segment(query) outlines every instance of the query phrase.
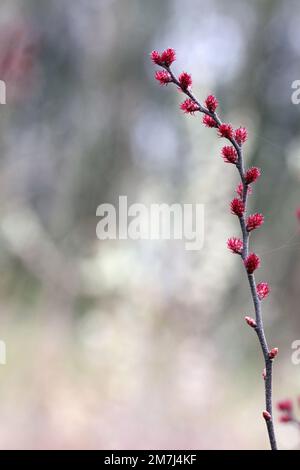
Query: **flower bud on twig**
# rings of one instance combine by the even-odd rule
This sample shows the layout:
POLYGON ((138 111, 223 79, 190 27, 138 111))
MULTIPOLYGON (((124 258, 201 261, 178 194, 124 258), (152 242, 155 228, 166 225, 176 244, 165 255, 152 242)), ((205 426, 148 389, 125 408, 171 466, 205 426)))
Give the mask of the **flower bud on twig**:
POLYGON ((231 125, 229 124, 221 124, 219 127, 218 133, 219 137, 223 137, 228 139, 232 139, 233 135, 233 129, 231 125))
POLYGON ((222 149, 222 156, 225 162, 227 163, 236 164, 238 159, 238 156, 236 151, 234 147, 230 146, 224 146, 222 149))
POLYGON ((230 204, 231 212, 234 216, 235 215, 239 217, 242 217, 245 210, 244 202, 237 198, 234 198, 231 202, 230 204))
POLYGON ((280 422, 283 423, 288 423, 292 421, 293 420, 292 416, 288 414, 283 414, 285 415, 281 415, 279 419, 280 422))
POLYGON ((279 411, 292 412, 293 408, 293 404, 292 400, 286 399, 288 400, 282 400, 277 403, 277 408, 279 411))
POLYGON ((260 258, 254 253, 250 253, 244 262, 246 269, 249 274, 251 274, 257 269, 260 267, 260 258))
POLYGON ((162 71, 158 71, 155 73, 155 77, 158 82, 159 80, 160 85, 166 85, 172 82, 172 80, 171 76, 167 71, 163 70, 162 71))
POLYGON ((232 253, 237 254, 241 254, 243 249, 243 243, 241 239, 235 237, 231 237, 233 238, 228 239, 227 244, 228 249, 232 251, 232 253))
POLYGON ((218 126, 217 122, 210 116, 205 114, 202 121, 205 126, 209 128, 217 128, 218 126))
MULTIPOLYGON (((244 192, 244 188, 243 183, 239 183, 235 191, 242 200, 243 198, 244 192)), ((247 195, 251 195, 252 193, 252 189, 250 185, 247 186, 247 192, 246 190, 247 195)))
POLYGON ((169 67, 176 59, 176 54, 174 49, 170 48, 168 48, 160 54, 158 51, 152 51, 151 56, 152 61, 156 64, 156 65, 169 67))
POLYGON ((253 183, 260 177, 261 173, 260 169, 256 167, 251 167, 253 168, 248 169, 245 175, 245 180, 247 184, 249 184, 253 183))
POLYGON ((278 350, 279 352, 278 348, 272 348, 269 352, 269 358, 273 360, 278 354, 278 350))
POLYGON ((194 113, 200 109, 198 105, 193 101, 190 99, 186 99, 180 106, 181 110, 185 112, 183 113, 194 115, 194 113))
POLYGON ((179 76, 178 80, 180 84, 182 90, 185 91, 192 85, 192 80, 191 75, 185 72, 184 72, 179 76))
POLYGON ((257 327, 256 321, 252 318, 248 316, 246 316, 245 319, 246 322, 250 327, 255 328, 257 327))
POLYGON ((216 110, 218 106, 218 102, 214 95, 210 95, 206 98, 205 103, 205 105, 210 112, 214 113, 216 110))
POLYGON ((236 129, 234 135, 234 137, 238 144, 241 145, 246 142, 248 134, 247 131, 247 129, 243 127, 239 127, 241 128, 236 129))
POLYGON ((267 421, 271 421, 272 419, 272 418, 271 414, 267 411, 265 409, 262 414, 265 420, 267 421))
POLYGON ((246 227, 248 232, 252 231, 260 227, 264 222, 264 218, 262 214, 257 213, 249 216, 246 223, 246 227))
POLYGON ((262 283, 257 284, 257 293, 260 300, 262 300, 268 296, 270 292, 270 289, 268 283, 264 282, 260 282, 262 283))

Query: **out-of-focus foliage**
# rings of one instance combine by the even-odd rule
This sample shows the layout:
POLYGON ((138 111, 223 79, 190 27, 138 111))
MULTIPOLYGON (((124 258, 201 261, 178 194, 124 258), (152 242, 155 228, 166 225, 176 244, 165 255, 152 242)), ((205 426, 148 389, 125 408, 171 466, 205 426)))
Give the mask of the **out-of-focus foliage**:
MULTIPOLYGON (((154 71, 148 55, 151 50, 173 47, 177 50, 176 72, 192 72, 195 93, 201 99, 211 92, 217 94, 225 121, 248 126, 251 135, 246 147, 247 163, 260 166, 264 173, 252 198, 253 210, 262 210, 266 219, 265 226, 252 236, 253 245, 264 261, 258 277, 271 283, 272 295, 263 305, 268 336, 281 351, 275 367, 275 399, 300 393, 299 368, 291 363, 291 343, 300 337, 299 302, 299 232, 294 214, 299 203, 300 155, 300 107, 291 103, 292 82, 300 78, 299 3, 295 0, 227 0, 189 0, 184 9, 180 0, 46 0, 2 0, 0 7, 0 78, 7 82, 7 105, 0 105, 0 309, 0 336, 7 344, 7 364, 0 367, 0 448, 266 448, 268 444, 261 412, 263 405, 262 363, 256 339, 244 324, 244 316, 253 312, 240 262, 226 250, 226 238, 239 233, 236 221, 229 213, 228 204, 237 181, 235 172, 219 158, 221 143, 213 132, 202 128, 199 118, 185 117, 177 110, 181 97, 174 89, 161 89, 153 80, 154 71), (205 204, 205 247, 199 252, 185 251, 183 244, 172 241, 99 241, 96 237, 96 207, 105 201, 117 204, 119 195, 127 195, 130 202, 196 202, 205 204)), ((289 426, 278 426, 280 447, 296 448, 299 438, 289 426)))

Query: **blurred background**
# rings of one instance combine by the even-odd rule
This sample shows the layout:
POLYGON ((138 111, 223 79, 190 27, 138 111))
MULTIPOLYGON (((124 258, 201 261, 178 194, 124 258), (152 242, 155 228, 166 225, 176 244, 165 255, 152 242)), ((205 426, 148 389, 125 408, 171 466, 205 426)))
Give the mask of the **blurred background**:
MULTIPOLYGON (((176 48, 178 58, 173 68, 176 73, 186 70, 192 74, 195 94, 202 100, 211 92, 219 98, 223 120, 249 127, 250 138, 244 149, 248 165, 258 165, 264 172, 251 199, 251 210, 265 213, 265 226, 252 235, 252 245, 263 260, 256 279, 269 282, 273 293, 263 304, 266 331, 271 345, 280 347, 274 373, 274 400, 300 396, 299 367, 291 363, 291 343, 300 338, 299 298, 300 234, 295 212, 300 203, 300 105, 291 104, 292 81, 300 79, 300 3, 296 0, 214 0, 208 1, 151 0, 2 0, 0 8, 0 78, 7 84, 7 104, 0 107, 0 337, 7 345, 7 365, 0 365, 0 449, 268 449, 267 433, 260 413, 264 408, 263 361, 256 337, 244 322, 244 316, 254 314, 242 264, 226 248, 227 237, 239 235, 238 224, 227 208, 238 180, 236 172, 220 158, 221 142, 213 131, 203 128, 199 117, 185 116, 178 108, 183 97, 172 87, 162 89, 155 82, 149 55, 152 49, 176 48), (205 245, 201 251, 185 251, 183 243, 172 241, 99 241, 96 236, 96 208, 103 203, 118 204, 119 195, 127 195, 129 203, 205 203, 205 245)), ((280 448, 297 448, 300 444, 300 432, 291 425, 276 424, 280 448)))

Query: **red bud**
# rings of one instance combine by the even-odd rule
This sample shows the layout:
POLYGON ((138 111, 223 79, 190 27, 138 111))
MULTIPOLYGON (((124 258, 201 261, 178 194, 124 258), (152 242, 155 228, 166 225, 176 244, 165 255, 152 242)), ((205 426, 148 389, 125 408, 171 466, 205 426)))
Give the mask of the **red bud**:
POLYGON ((292 421, 292 417, 290 415, 286 414, 285 414, 281 416, 280 415, 279 421, 282 423, 287 423, 292 421))
POLYGON ((272 348, 269 352, 269 357, 270 359, 274 359, 277 356, 278 352, 278 348, 272 348))
POLYGON ((267 411, 265 411, 267 410, 263 411, 262 416, 263 414, 263 418, 267 421, 270 421, 272 418, 271 414, 267 411))
POLYGON ((246 316, 245 319, 246 322, 250 327, 255 328, 256 328, 257 325, 255 320, 252 318, 248 316, 246 316))

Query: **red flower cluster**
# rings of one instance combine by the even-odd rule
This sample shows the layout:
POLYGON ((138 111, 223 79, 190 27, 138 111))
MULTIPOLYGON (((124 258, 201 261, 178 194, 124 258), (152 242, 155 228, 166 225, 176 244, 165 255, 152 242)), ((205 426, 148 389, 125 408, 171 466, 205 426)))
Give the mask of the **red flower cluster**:
POLYGON ((232 253, 237 254, 241 254, 243 249, 243 243, 241 239, 235 237, 231 237, 233 238, 228 239, 227 244, 228 249, 232 251, 232 253))
POLYGON ((192 84, 192 80, 191 75, 185 72, 184 72, 179 76, 178 80, 180 84, 181 89, 184 91, 186 91, 192 84))
POLYGON ((231 125, 229 124, 221 124, 218 129, 218 133, 219 137, 223 137, 228 139, 232 139, 233 137, 233 129, 231 125))
POLYGON ((160 66, 163 65, 161 57, 161 55, 158 51, 154 50, 155 51, 152 51, 150 55, 153 62, 155 64, 160 66))
POLYGON ((244 213, 245 209, 245 208, 244 204, 242 200, 237 198, 235 198, 231 201, 230 205, 231 209, 231 213, 239 217, 242 217, 244 213))
POLYGON ((202 121, 205 126, 209 128, 217 128, 218 126, 217 122, 210 116, 208 115, 204 115, 203 120, 204 121, 202 121))
POLYGON ((251 167, 253 168, 248 169, 245 175, 245 180, 247 184, 249 184, 253 183, 260 177, 261 173, 260 169, 256 167, 251 167))
POLYGON ((292 421, 293 421, 293 419, 291 415, 289 414, 284 414, 280 416, 279 421, 282 423, 288 423, 292 421))
POLYGON ((214 95, 210 95, 206 98, 205 103, 205 105, 210 112, 213 113, 215 112, 218 106, 218 102, 214 95))
POLYGON ((169 67, 176 59, 176 54, 174 49, 170 48, 168 48, 160 54, 158 51, 152 51, 151 56, 152 61, 156 64, 156 65, 169 67))
MULTIPOLYGON (((243 191, 244 193, 243 183, 239 183, 236 189, 236 192, 241 199, 243 199, 243 191)), ((252 194, 252 190, 251 186, 247 186, 247 193, 248 195, 252 194)))
POLYGON ((277 409, 280 411, 282 411, 290 413, 293 409, 293 404, 292 400, 286 399, 288 400, 282 400, 277 403, 277 409))
POLYGON ((195 111, 199 111, 199 107, 194 101, 190 99, 186 99, 180 106, 181 110, 183 110, 185 114, 190 114, 194 115, 195 111))
POLYGON ((245 260, 244 263, 246 269, 249 274, 253 274, 254 271, 260 267, 260 258, 254 253, 250 253, 245 260))
POLYGON ((233 146, 224 146, 222 149, 222 156, 225 162, 228 163, 236 164, 238 159, 238 156, 236 150, 233 146))
POLYGON ((262 282, 258 284, 256 290, 257 288, 257 293, 260 300, 262 300, 268 296, 270 292, 270 289, 268 283, 264 282, 262 282))
POLYGON ((172 82, 172 80, 171 76, 168 71, 162 70, 164 71, 158 71, 155 73, 155 77, 158 82, 159 80, 160 85, 167 85, 167 84, 172 82))
POLYGON ((246 142, 248 136, 247 129, 243 127, 239 127, 241 128, 236 129, 234 135, 234 137, 236 141, 240 146, 246 142))
MULTIPOLYGON (((277 404, 277 408, 280 413, 279 421, 282 423, 287 423, 292 422, 298 425, 299 426, 300 425, 300 421, 298 421, 295 417, 294 412, 294 408, 292 400, 286 399, 288 400, 283 400, 278 402, 277 404)), ((300 398, 299 396, 298 400, 299 408, 300 406, 300 398)))
POLYGON ((260 227, 264 222, 264 218, 262 214, 256 213, 257 214, 250 215, 247 220, 246 225, 247 231, 249 232, 254 230, 260 227))

